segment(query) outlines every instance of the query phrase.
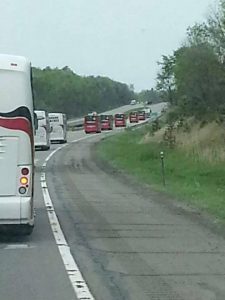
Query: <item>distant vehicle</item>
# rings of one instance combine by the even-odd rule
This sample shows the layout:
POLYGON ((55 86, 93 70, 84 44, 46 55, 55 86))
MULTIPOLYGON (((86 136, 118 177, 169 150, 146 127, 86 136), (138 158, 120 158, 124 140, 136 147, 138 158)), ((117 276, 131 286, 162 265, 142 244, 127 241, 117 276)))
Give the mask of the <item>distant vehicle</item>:
POLYGON ((15 226, 24 234, 31 234, 34 224, 34 201, 33 197, 34 167, 34 122, 37 126, 36 118, 34 119, 32 88, 32 76, 31 65, 29 61, 23 57, 6 55, 0 55, 0 91, 1 96, 0 103, 0 180, 0 225, 11 225, 15 226))
POLYGON ((115 124, 115 127, 126 127, 126 115, 123 113, 119 113, 121 114, 115 114, 114 120, 115 124))
POLYGON ((88 115, 84 117, 84 130, 86 134, 91 133, 100 133, 101 131, 101 121, 100 116, 96 115, 88 115))
POLYGON ((45 111, 39 110, 35 110, 36 116, 37 114, 38 123, 38 127, 35 133, 35 140, 34 138, 35 144, 35 148, 39 148, 45 150, 49 150, 50 148, 50 125, 48 113, 45 111))
POLYGON ((137 103, 137 102, 134 98, 132 101, 131 99, 130 105, 136 105, 137 103))
POLYGON ((138 123, 139 122, 138 113, 139 112, 134 111, 136 112, 130 112, 129 117, 130 124, 131 123, 138 123))
POLYGON ((101 120, 101 130, 113 130, 113 116, 111 115, 102 115, 100 116, 101 120))
POLYGON ((140 120, 145 120, 146 118, 146 114, 144 110, 143 111, 139 111, 138 114, 139 121, 140 120))
POLYGON ((146 117, 146 118, 150 118, 151 114, 151 112, 152 112, 150 108, 146 108, 144 109, 146 117))
POLYGON ((66 114, 60 113, 49 113, 49 117, 51 129, 50 138, 51 143, 66 143, 67 141, 67 119, 66 114))

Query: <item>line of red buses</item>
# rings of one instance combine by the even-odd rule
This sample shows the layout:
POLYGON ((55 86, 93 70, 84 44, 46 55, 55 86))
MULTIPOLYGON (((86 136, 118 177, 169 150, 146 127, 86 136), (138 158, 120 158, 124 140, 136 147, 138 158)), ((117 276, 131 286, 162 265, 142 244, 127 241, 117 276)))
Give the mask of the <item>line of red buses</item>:
POLYGON ((138 123, 139 121, 143 121, 150 117, 151 113, 151 109, 145 109, 147 110, 135 111, 130 112, 129 117, 130 124, 131 123, 138 123))
MULTIPOLYGON (((99 115, 96 113, 90 113, 84 117, 84 129, 85 133, 99 133, 104 130, 113 130, 113 124, 116 128, 121 127, 126 127, 127 125, 127 115, 124 113, 118 113, 113 116, 114 115, 109 115, 105 114, 99 115)), ((144 120, 148 117, 145 111, 141 111, 133 111, 129 113, 129 119, 130 123, 137 123, 140 121, 144 120)))
POLYGON ((93 114, 89 114, 84 117, 84 129, 85 133, 99 133, 104 130, 113 130, 113 125, 116 127, 126 127, 126 118, 127 120, 126 114, 115 114, 115 116, 111 115, 107 115, 105 114, 101 115, 93 114))

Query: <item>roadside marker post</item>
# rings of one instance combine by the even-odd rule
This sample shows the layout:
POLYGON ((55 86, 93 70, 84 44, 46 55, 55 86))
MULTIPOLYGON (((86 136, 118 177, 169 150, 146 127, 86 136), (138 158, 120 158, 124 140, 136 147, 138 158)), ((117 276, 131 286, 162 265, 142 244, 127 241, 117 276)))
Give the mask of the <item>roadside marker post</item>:
POLYGON ((162 151, 160 152, 161 164, 162 177, 162 181, 164 188, 166 186, 165 177, 165 171, 164 156, 164 152, 162 151))

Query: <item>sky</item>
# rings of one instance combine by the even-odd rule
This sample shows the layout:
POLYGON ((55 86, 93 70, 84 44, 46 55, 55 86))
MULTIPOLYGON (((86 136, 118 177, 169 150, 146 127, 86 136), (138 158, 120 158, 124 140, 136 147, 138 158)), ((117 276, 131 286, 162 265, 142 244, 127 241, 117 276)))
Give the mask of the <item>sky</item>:
POLYGON ((43 68, 47 66, 54 67, 60 67, 68 66, 78 74, 86 76, 93 75, 107 76, 114 80, 134 85, 136 91, 153 88, 158 68, 157 61, 160 61, 161 56, 170 54, 179 47, 184 40, 187 27, 205 20, 210 8, 213 4, 214 0, 5 0, 0 2, 0 53, 22 55, 28 57, 34 66, 43 68))

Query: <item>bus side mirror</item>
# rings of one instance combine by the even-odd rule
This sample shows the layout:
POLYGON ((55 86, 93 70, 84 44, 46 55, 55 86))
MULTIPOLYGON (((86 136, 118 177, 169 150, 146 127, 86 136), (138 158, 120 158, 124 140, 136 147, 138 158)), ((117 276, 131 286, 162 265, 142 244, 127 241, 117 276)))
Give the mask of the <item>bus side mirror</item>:
POLYGON ((38 120, 37 115, 38 114, 34 113, 34 126, 36 131, 38 128, 38 120))

